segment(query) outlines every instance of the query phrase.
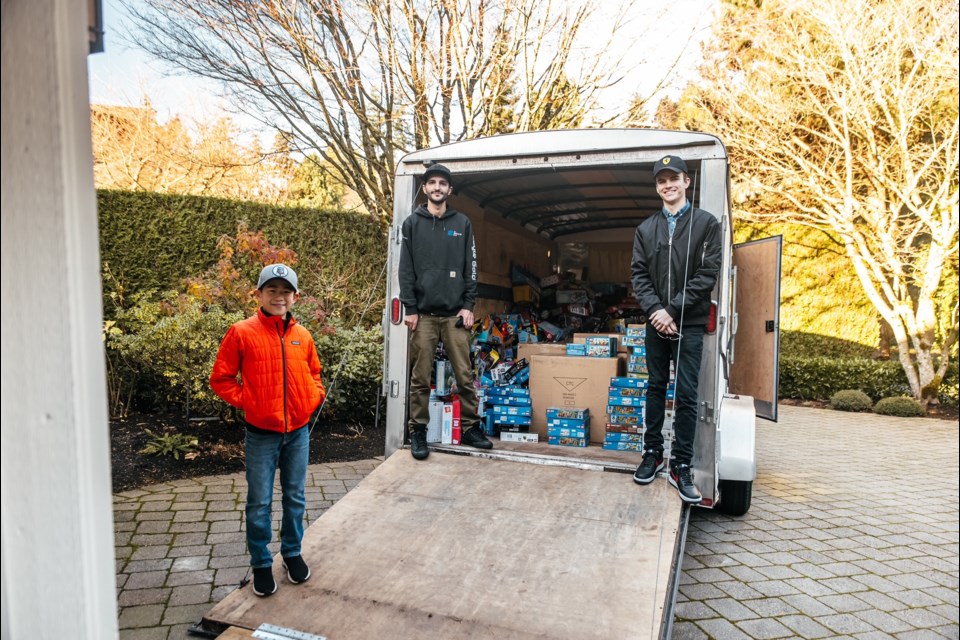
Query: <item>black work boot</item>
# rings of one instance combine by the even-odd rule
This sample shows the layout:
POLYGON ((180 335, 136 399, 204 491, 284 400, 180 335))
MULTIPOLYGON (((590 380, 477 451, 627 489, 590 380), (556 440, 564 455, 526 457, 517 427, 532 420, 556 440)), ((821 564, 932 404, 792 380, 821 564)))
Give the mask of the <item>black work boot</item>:
POLYGON ((672 465, 668 479, 669 483, 677 488, 682 501, 688 504, 698 504, 702 501, 702 497, 693 480, 692 468, 687 464, 672 465))
POLYGON ((418 460, 422 460, 428 457, 430 452, 427 444, 426 427, 420 426, 416 426, 411 429, 411 453, 413 457, 418 460))
POLYGON ((487 438, 480 427, 472 427, 461 435, 461 444, 470 446, 481 449, 492 449, 494 444, 487 438))

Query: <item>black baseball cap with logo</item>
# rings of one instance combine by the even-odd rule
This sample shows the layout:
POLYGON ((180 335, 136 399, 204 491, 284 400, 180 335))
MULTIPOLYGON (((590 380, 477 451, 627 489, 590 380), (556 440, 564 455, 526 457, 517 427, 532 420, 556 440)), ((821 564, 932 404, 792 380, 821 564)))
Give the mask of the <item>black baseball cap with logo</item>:
POLYGON ((682 173, 689 174, 687 167, 683 159, 677 156, 669 155, 660 159, 654 164, 653 171, 654 177, 666 169, 675 173, 682 173))

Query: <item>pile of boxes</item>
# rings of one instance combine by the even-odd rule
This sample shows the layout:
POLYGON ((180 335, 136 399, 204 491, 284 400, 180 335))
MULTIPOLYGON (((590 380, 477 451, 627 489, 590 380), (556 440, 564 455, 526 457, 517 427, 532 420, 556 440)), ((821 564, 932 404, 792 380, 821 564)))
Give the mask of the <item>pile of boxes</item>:
POLYGON ((566 344, 566 356, 597 357, 610 358, 618 356, 618 338, 615 336, 601 335, 591 336, 583 337, 584 343, 577 342, 566 344))
POLYGON ((529 389, 519 385, 504 385, 484 388, 478 392, 478 401, 481 408, 484 432, 489 436, 500 436, 501 441, 528 442, 537 442, 539 438, 537 433, 529 433, 532 420, 532 409, 529 389))
POLYGON ((629 377, 611 377, 609 389, 607 413, 608 417, 603 445, 603 449, 616 450, 641 451, 643 447, 644 413, 646 398, 647 378, 629 377))
POLYGON ((646 364, 645 339, 645 325, 629 325, 621 343, 629 349, 626 376, 611 378, 611 383, 608 393, 608 420, 603 445, 603 449, 614 450, 643 451, 644 421, 648 375, 646 364))
POLYGON ((459 444, 461 435, 461 407, 459 398, 452 391, 456 387, 447 387, 444 395, 440 395, 439 386, 435 385, 431 389, 429 400, 429 420, 427 430, 427 443, 459 444))
POLYGON ((546 409, 548 444, 553 445, 579 447, 587 447, 590 441, 590 423, 589 410, 585 408, 562 408, 552 407, 546 409))

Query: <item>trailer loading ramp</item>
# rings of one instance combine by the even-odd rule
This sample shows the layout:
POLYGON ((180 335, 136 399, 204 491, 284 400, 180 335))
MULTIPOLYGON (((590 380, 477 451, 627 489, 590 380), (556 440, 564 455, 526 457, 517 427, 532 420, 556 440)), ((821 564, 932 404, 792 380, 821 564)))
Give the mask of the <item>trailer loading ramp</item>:
POLYGON ((435 452, 427 461, 417 462, 404 450, 390 457, 305 531, 302 553, 312 568, 312 579, 301 585, 289 584, 277 556, 274 567, 279 592, 268 598, 255 597, 249 585, 234 591, 203 617, 202 628, 219 632, 231 626, 254 630, 264 623, 341 640, 437 638, 503 639, 508 638, 668 638, 689 510, 663 478, 639 488, 628 475, 548 464, 532 464, 488 457, 435 452))

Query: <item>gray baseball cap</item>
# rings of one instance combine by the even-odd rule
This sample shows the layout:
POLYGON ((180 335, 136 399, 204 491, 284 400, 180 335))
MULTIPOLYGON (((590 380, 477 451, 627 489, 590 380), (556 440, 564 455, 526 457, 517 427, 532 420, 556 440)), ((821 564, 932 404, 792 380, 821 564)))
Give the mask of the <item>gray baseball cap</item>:
POLYGON ((298 278, 296 272, 288 266, 279 263, 265 266, 261 272, 258 280, 257 289, 261 290, 268 281, 275 279, 281 279, 287 282, 293 288, 295 292, 298 292, 298 278))

